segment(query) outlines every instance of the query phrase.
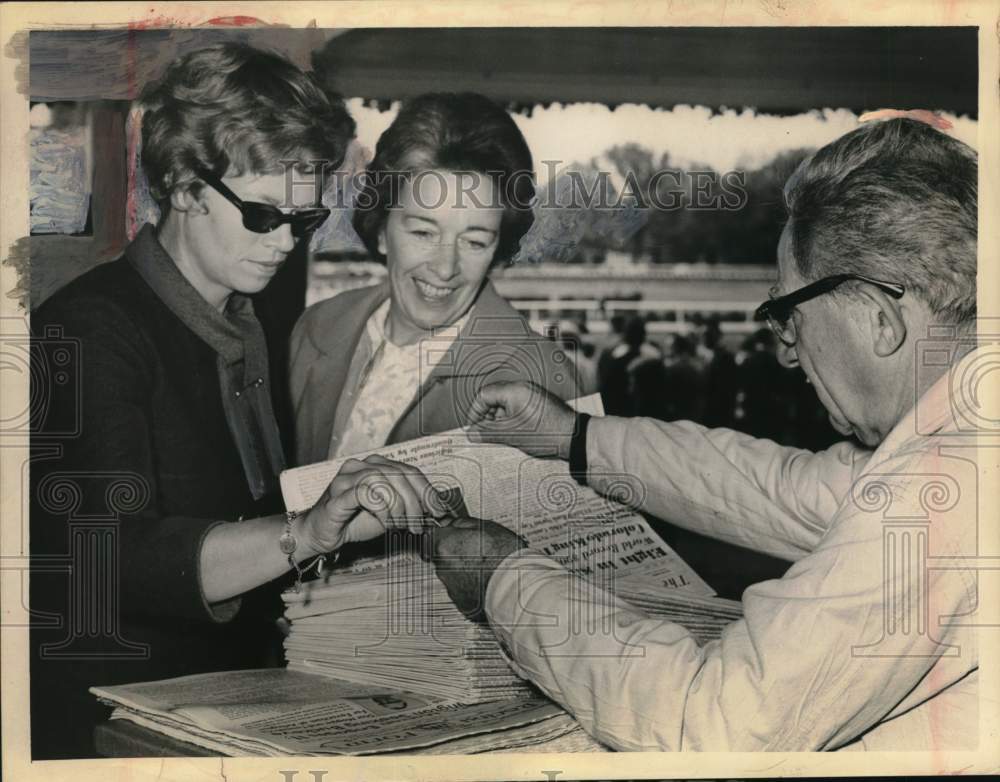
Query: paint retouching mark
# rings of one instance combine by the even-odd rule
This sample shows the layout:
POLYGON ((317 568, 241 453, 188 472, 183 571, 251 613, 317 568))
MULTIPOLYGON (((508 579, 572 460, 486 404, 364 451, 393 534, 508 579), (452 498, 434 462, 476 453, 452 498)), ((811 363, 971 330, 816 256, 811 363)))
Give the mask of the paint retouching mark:
POLYGON ((2 260, 3 265, 12 267, 18 277, 14 288, 4 294, 9 298, 16 301, 20 307, 26 311, 29 307, 30 289, 30 241, 28 237, 21 237, 13 242, 7 256, 2 260))
POLYGON ((29 30, 19 30, 13 34, 4 46, 4 53, 7 58, 16 60, 14 75, 15 79, 15 87, 17 94, 29 96, 29 30))

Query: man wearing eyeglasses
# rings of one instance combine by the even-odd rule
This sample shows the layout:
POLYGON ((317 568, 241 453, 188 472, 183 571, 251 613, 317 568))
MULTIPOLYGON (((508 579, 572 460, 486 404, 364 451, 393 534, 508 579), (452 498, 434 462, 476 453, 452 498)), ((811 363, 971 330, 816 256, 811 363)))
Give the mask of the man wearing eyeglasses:
POLYGON ((700 646, 686 629, 606 596, 594 604, 594 627, 614 627, 611 634, 586 635, 572 631, 574 579, 559 563, 532 550, 514 533, 488 521, 466 520, 435 532, 434 556, 440 575, 460 609, 488 619, 519 672, 567 708, 593 736, 620 750, 685 750, 974 749, 978 742, 977 581, 968 556, 976 554, 977 498, 995 493, 995 475, 976 462, 974 422, 984 420, 972 385, 987 365, 985 348, 975 349, 977 164, 973 150, 920 122, 898 119, 862 127, 821 149, 803 163, 784 188, 789 217, 778 247, 778 284, 760 311, 782 340, 785 362, 802 367, 839 432, 852 438, 816 454, 724 429, 708 429, 691 422, 576 415, 563 403, 526 384, 493 385, 480 391, 469 431, 481 438, 567 459, 571 476, 601 492, 629 479, 642 485, 642 511, 703 533, 793 561, 784 577, 751 586, 743 595, 744 618, 730 625, 719 640, 700 646), (522 434, 542 409, 536 436, 522 434))

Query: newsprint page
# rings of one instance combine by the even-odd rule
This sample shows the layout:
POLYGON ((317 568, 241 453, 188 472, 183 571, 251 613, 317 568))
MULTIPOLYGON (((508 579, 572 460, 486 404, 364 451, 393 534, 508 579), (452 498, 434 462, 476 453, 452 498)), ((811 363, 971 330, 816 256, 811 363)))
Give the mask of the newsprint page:
POLYGON ((328 2, 5 3, 0 8, 0 628, 3 777, 13 780, 222 780, 226 782, 829 778, 997 775, 1000 762, 1000 7, 988 0, 660 0, 592 2, 341 0, 328 2))

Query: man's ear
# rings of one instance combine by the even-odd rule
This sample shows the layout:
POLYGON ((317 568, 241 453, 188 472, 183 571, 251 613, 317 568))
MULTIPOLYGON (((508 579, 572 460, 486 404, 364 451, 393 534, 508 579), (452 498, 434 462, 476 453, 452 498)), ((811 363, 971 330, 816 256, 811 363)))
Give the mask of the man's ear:
POLYGON ((895 353, 906 341, 907 329, 903 316, 900 302, 879 289, 866 286, 864 293, 868 307, 870 328, 873 336, 873 350, 878 357, 886 357, 895 353))
POLYGON ((200 195, 196 195, 189 185, 188 187, 176 188, 171 192, 170 199, 171 209, 174 211, 195 214, 208 214, 208 207, 204 197, 204 189, 200 195))

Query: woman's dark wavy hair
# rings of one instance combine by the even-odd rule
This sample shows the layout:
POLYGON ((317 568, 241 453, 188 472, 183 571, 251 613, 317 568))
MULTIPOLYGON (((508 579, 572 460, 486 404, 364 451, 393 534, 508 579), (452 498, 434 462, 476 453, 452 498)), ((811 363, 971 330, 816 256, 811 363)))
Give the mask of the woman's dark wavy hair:
POLYGON ((220 176, 238 176, 248 172, 260 174, 284 171, 281 161, 293 160, 303 164, 316 160, 327 161, 330 167, 340 166, 356 126, 340 98, 327 93, 314 78, 278 54, 239 43, 226 43, 191 52, 169 68, 161 80, 148 88, 142 96, 142 162, 153 196, 163 208, 168 207, 170 194, 180 186, 200 187, 193 172, 199 165, 220 176))
POLYGON ((493 258, 493 265, 510 260, 518 250, 520 241, 533 222, 532 204, 535 194, 532 156, 524 137, 508 113, 485 96, 475 93, 428 93, 407 101, 391 125, 379 138, 373 159, 366 169, 365 183, 357 199, 352 224, 373 258, 384 261, 385 257, 378 249, 378 235, 393 201, 401 173, 433 170, 484 173, 493 179, 503 210, 497 249, 493 258))

